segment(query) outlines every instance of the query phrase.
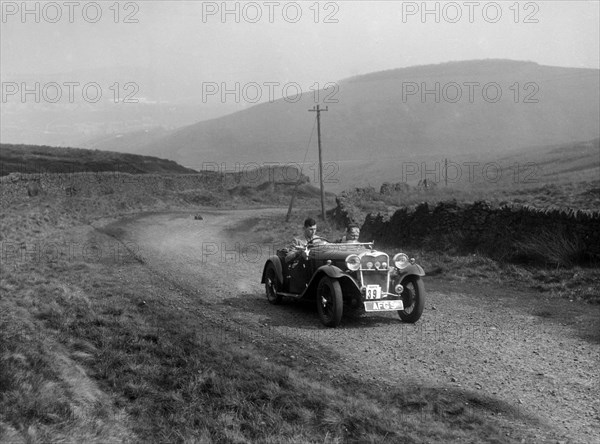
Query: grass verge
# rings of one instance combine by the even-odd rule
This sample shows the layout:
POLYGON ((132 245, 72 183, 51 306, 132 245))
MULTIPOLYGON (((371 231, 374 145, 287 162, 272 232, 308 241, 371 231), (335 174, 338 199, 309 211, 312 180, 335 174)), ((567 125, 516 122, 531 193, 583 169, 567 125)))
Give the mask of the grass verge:
POLYGON ((182 291, 173 290, 168 282, 127 253, 111 247, 111 239, 87 226, 72 223, 68 229, 43 229, 25 245, 27 254, 3 258, 0 285, 0 360, 3 370, 0 377, 0 439, 9 442, 191 442, 264 443, 413 442, 509 442, 514 441, 493 418, 495 413, 524 420, 512 407, 473 394, 416 386, 401 388, 363 381, 350 374, 340 374, 328 353, 313 357, 329 369, 330 380, 315 372, 313 364, 296 365, 280 355, 283 338, 261 336, 258 332, 251 340, 229 325, 216 325, 203 314, 207 308, 182 291), (76 245, 75 250, 58 248, 58 254, 34 256, 31 244, 50 245, 76 245), (77 254, 79 245, 96 245, 82 256, 77 254))

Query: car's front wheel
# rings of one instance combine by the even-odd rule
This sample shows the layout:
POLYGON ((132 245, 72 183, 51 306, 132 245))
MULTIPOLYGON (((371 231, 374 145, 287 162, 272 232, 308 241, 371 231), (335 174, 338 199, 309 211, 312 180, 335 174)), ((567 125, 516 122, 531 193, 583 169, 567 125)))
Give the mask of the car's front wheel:
POLYGON ((323 324, 328 327, 337 327, 341 321, 343 310, 343 299, 341 287, 338 281, 330 278, 328 276, 324 276, 319 282, 317 289, 317 308, 320 319, 323 324))
POLYGON ((403 282, 404 289, 402 293, 402 300, 404 305, 404 309, 398 311, 399 316, 404 322, 413 323, 417 322, 421 318, 425 303, 425 290, 423 282, 419 276, 408 276, 403 282))
POLYGON ((265 273, 265 285, 266 295, 269 303, 274 304, 280 304, 282 300, 282 296, 277 294, 278 288, 278 283, 276 270, 274 265, 270 262, 267 266, 265 273))

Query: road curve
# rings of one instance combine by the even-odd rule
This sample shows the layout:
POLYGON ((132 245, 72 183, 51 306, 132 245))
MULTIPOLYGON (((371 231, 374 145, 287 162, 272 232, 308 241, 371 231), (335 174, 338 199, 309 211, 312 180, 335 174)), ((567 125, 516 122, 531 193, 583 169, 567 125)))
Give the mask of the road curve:
POLYGON ((330 355, 340 373, 349 372, 369 383, 422 386, 452 392, 474 392, 488 397, 493 402, 510 406, 518 416, 539 419, 539 425, 525 433, 534 441, 545 442, 548 436, 564 436, 571 442, 600 442, 600 346, 597 335, 588 330, 597 328, 600 311, 597 307, 559 301, 540 301, 540 295, 506 290, 502 286, 461 284, 445 285, 443 281, 425 278, 428 297, 423 318, 415 325, 403 324, 395 313, 346 314, 339 329, 328 329, 321 326, 314 306, 292 302, 273 307, 267 302, 260 279, 265 259, 272 253, 273 245, 256 240, 251 232, 253 220, 266 214, 285 214, 281 209, 205 211, 202 220, 196 220, 187 213, 151 214, 117 223, 122 240, 137 244, 138 254, 153 271, 186 290, 195 303, 207 314, 224 322, 237 324, 251 330, 289 339, 289 348, 282 351, 289 359, 310 362, 310 354, 302 344, 317 345, 330 355), (560 318, 547 315, 556 311, 564 313, 560 318), (547 310, 548 304, 558 304, 547 310))

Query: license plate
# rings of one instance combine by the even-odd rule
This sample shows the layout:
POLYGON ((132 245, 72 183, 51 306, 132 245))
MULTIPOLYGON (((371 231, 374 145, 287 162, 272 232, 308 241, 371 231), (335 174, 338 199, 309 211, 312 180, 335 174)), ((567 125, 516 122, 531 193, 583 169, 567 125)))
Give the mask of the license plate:
POLYGON ((381 299, 381 287, 378 285, 367 285, 366 288, 366 293, 365 295, 367 300, 380 299, 381 299))
POLYGON ((364 304, 366 312, 381 311, 390 311, 403 310, 403 304, 401 300, 388 300, 384 301, 365 301, 364 304))

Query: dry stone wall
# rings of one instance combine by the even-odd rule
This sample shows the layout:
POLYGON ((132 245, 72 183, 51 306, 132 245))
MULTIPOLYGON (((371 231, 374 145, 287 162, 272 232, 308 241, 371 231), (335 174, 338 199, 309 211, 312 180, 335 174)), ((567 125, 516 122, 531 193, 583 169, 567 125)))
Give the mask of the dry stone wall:
MULTIPOLYGON (((489 253, 494 256, 510 255, 518 250, 519 246, 533 239, 546 239, 550 242, 563 240, 578 247, 587 258, 600 259, 600 212, 555 208, 541 209, 523 205, 513 205, 494 207, 484 201, 467 204, 450 201, 431 205, 424 203, 411 208, 401 208, 390 217, 379 214, 367 214, 361 230, 361 238, 398 246, 430 247, 442 249, 458 243, 462 249, 489 253)), ((356 207, 351 199, 338 199, 338 205, 333 213, 340 225, 359 218, 356 207)))
POLYGON ((112 194, 126 194, 130 196, 145 195, 160 195, 167 192, 193 190, 203 190, 219 192, 235 187, 241 183, 248 182, 244 176, 214 172, 204 172, 196 174, 132 174, 115 172, 81 173, 45 173, 29 174, 13 173, 0 178, 0 204, 5 205, 32 197, 32 193, 59 196, 66 196, 91 197, 112 194))

